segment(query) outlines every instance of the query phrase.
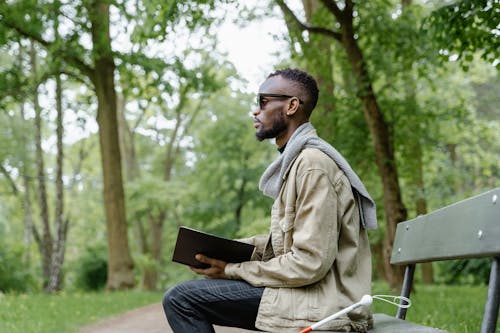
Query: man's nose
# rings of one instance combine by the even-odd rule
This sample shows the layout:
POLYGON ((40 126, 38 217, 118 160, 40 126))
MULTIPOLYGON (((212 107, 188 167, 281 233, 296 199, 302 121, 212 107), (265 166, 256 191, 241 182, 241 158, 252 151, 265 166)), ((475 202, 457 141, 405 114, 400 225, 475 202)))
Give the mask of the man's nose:
POLYGON ((260 107, 257 106, 252 112, 253 115, 256 116, 261 112, 261 111, 260 107))

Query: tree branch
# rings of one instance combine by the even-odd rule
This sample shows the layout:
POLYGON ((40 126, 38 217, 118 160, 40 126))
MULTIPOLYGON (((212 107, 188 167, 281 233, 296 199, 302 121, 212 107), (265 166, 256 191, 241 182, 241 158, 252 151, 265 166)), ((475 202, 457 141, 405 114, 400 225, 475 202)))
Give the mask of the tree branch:
POLYGON ((354 5, 352 0, 346 0, 345 3, 346 6, 344 11, 345 15, 343 16, 348 17, 352 17, 353 11, 353 7, 354 5))
POLYGON ((297 25, 299 29, 308 31, 312 33, 320 34, 331 37, 341 42, 341 35, 340 33, 327 28, 314 26, 301 22, 283 0, 276 0, 276 3, 279 5, 285 16, 285 19, 290 20, 297 25))
POLYGON ((39 232, 35 224, 32 224, 31 227, 31 231, 39 249, 40 249, 40 253, 43 253, 43 247, 41 237, 39 232))
MULTIPOLYGON (((2 24, 8 28, 12 29, 22 36, 30 39, 36 42, 49 49, 53 47, 54 43, 46 40, 41 37, 41 35, 36 32, 31 31, 26 27, 29 27, 29 24, 21 24, 13 19, 11 18, 15 16, 8 12, 10 11, 3 6, 9 6, 4 4, 0 9, 0 14, 2 17, 2 24)), ((66 52, 62 52, 62 58, 68 63, 72 65, 81 71, 87 76, 92 79, 94 70, 92 68, 77 57, 72 55, 68 55, 66 52)))
POLYGON ((17 195, 18 193, 19 192, 14 180, 12 178, 10 174, 5 167, 1 164, 0 165, 0 171, 7 179, 9 183, 10 184, 14 195, 17 195))
POLYGON ((338 6, 335 1, 331 0, 321 0, 321 1, 326 8, 334 15, 339 22, 342 22, 343 14, 339 7, 338 6))

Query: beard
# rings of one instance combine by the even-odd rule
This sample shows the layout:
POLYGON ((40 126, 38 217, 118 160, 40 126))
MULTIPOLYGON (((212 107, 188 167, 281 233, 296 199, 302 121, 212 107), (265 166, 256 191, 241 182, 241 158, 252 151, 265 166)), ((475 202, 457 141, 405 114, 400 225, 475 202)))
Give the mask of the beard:
POLYGON ((255 134, 256 137, 258 141, 262 141, 266 139, 271 139, 276 137, 287 129, 287 124, 286 119, 282 113, 280 112, 275 112, 276 116, 272 119, 272 123, 271 127, 267 129, 265 128, 260 127, 259 129, 255 134))

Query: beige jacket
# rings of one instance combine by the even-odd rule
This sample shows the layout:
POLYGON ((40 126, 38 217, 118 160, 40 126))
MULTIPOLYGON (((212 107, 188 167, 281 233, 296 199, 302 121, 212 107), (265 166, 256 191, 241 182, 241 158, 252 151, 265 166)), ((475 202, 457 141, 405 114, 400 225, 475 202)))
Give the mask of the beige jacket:
MULTIPOLYGON (((225 272, 231 278, 244 280, 253 285, 266 287, 259 308, 256 323, 256 327, 262 330, 274 332, 290 331, 296 332, 325 318, 360 300, 364 294, 371 294, 371 258, 368 238, 365 230, 361 227, 359 213, 349 182, 344 174, 330 158, 319 150, 308 148, 302 151, 290 166, 280 193, 272 207, 270 235, 253 237, 243 240, 257 246, 251 261, 234 264, 227 264, 225 272)), ((341 318, 324 325, 321 330, 352 331, 365 331, 372 326, 371 310, 362 307, 341 318)))

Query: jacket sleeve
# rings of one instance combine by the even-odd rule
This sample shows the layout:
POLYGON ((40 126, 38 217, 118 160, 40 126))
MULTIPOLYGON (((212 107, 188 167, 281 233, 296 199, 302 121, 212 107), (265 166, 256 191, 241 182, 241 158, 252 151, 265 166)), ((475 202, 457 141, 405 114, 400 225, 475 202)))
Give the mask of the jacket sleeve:
POLYGON ((297 196, 295 212, 287 212, 283 220, 278 223, 286 234, 288 228, 293 228, 291 232, 292 242, 290 250, 265 262, 252 261, 234 264, 228 264, 224 272, 231 278, 244 280, 255 286, 280 287, 296 287, 308 285, 320 280, 328 271, 331 267, 337 254, 338 248, 337 244, 339 219, 337 215, 338 197, 333 184, 325 169, 305 165, 298 166, 296 184, 297 196))
POLYGON ((251 260, 261 260, 264 250, 264 248, 269 237, 268 233, 247 238, 237 239, 239 241, 250 244, 255 246, 255 247, 254 251, 251 257, 251 260))

